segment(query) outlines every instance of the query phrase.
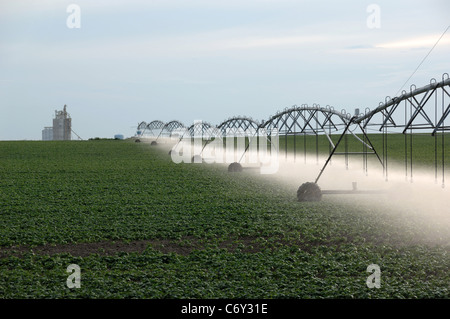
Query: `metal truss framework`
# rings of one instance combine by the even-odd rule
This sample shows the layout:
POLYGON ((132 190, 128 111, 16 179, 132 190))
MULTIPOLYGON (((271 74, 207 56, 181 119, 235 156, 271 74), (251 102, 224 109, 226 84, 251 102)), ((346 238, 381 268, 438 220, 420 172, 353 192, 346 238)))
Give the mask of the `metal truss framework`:
POLYGON ((450 113, 450 79, 448 73, 444 73, 440 82, 433 78, 428 85, 418 88, 413 84, 408 92, 404 90, 400 96, 392 98, 386 97, 385 102, 380 104, 377 108, 371 111, 366 110, 365 114, 355 119, 354 122, 362 125, 364 129, 369 129, 374 128, 382 133, 383 139, 383 162, 385 163, 384 172, 387 180, 388 147, 389 143, 388 138, 388 133, 397 131, 404 135, 404 154, 405 176, 413 181, 413 172, 414 134, 419 133, 427 133, 434 137, 434 158, 435 180, 438 181, 438 172, 440 167, 442 174, 442 187, 445 187, 445 133, 450 131, 450 126, 445 124, 445 122, 450 113))
POLYGON ((242 136, 249 136, 249 134, 254 134, 258 129, 260 125, 259 123, 251 118, 238 116, 238 117, 229 118, 216 127, 221 131, 223 137, 242 136))
POLYGON ((221 130, 207 122, 197 121, 187 128, 183 127, 181 134, 179 134, 179 139, 175 146, 171 149, 177 149, 178 145, 184 141, 189 140, 190 144, 193 142, 198 145, 201 146, 201 150, 197 150, 198 154, 195 156, 201 156, 206 146, 212 141, 218 138, 222 139, 221 130))
POLYGON ((153 137, 158 136, 158 135, 164 126, 165 124, 164 122, 157 120, 155 120, 147 124, 146 122, 141 122, 138 127, 138 130, 143 129, 142 133, 141 131, 141 136, 143 136, 145 132, 146 133, 151 136, 153 137), (144 127, 145 125, 145 129, 144 127))
POLYGON ((315 135, 315 144, 316 162, 319 163, 319 135, 325 136, 329 145, 329 156, 319 174, 315 182, 317 182, 330 161, 332 156, 337 155, 344 155, 347 169, 350 155, 362 155, 366 171, 367 169, 367 159, 368 155, 375 155, 383 166, 381 159, 362 126, 353 122, 354 118, 344 110, 337 111, 331 106, 322 107, 317 104, 310 105, 304 104, 300 106, 294 106, 276 114, 261 126, 269 133, 274 129, 278 129, 279 135, 284 137, 285 152, 286 158, 288 153, 288 136, 293 136, 293 151, 294 161, 296 160, 297 150, 297 139, 299 135, 303 135, 303 151, 305 164, 307 156, 307 135, 315 135), (351 135, 363 145, 363 152, 349 152, 348 147, 347 134, 351 135), (345 152, 335 152, 343 140, 345 144, 345 152), (332 139, 332 134, 340 136, 336 144, 332 139), (362 138, 355 133, 360 131, 362 138), (355 128, 349 129, 352 124, 355 128))
MULTIPOLYGON (((388 97, 373 110, 366 108, 365 113, 352 116, 344 110, 337 111, 331 106, 322 107, 317 104, 310 105, 293 106, 282 111, 260 123, 250 118, 238 116, 226 120, 216 127, 206 122, 195 123, 185 130, 181 137, 187 134, 191 137, 201 137, 207 140, 220 137, 245 135, 250 137, 265 133, 267 138, 275 128, 279 135, 285 138, 285 150, 287 155, 287 136, 293 136, 294 142, 294 159, 297 150, 295 139, 302 135, 305 139, 304 150, 306 160, 306 135, 316 135, 316 158, 318 158, 318 135, 325 135, 329 143, 329 155, 316 180, 317 182, 333 155, 345 155, 348 168, 348 155, 362 155, 364 163, 364 169, 367 170, 367 155, 372 154, 376 155, 383 168, 387 180, 388 148, 388 135, 389 131, 397 130, 405 136, 405 167, 412 180, 413 156, 413 133, 419 132, 428 132, 435 137, 435 161, 436 181, 438 173, 438 154, 440 150, 442 174, 442 185, 444 186, 444 172, 445 154, 444 133, 450 131, 450 125, 444 123, 450 112, 450 78, 446 72, 439 83, 433 78, 428 85, 418 88, 412 84, 409 91, 403 91, 400 96, 392 98, 388 97), (348 152, 346 145, 344 151, 340 153, 335 151, 342 142, 347 143, 348 134, 354 137, 363 144, 363 152, 348 152), (373 129, 382 133, 383 144, 380 156, 368 137, 367 131, 373 129), (332 134, 339 135, 339 139, 335 144, 331 138, 332 134), (438 144, 438 135, 440 135, 441 145, 439 151, 438 144)), ((161 121, 154 121, 146 125, 147 130, 163 129, 164 125, 161 121)), ((138 128, 143 126, 143 121, 138 128)), ((248 150, 248 144, 244 152, 248 150)))
POLYGON ((442 81, 438 82, 434 79, 430 79, 430 84, 420 88, 416 88, 416 86, 412 85, 409 92, 403 91, 401 96, 393 98, 387 97, 385 103, 380 103, 379 107, 356 119, 354 123, 364 123, 363 126, 379 126, 379 132, 388 127, 403 128, 403 134, 410 130, 420 130, 418 129, 432 130, 433 136, 436 132, 449 130, 450 126, 445 127, 444 122, 450 111, 450 104, 446 105, 446 98, 450 98, 450 81, 449 76, 446 72, 442 77, 442 81), (373 117, 378 114, 382 115, 383 120, 373 124, 373 117), (398 119, 394 119, 394 113, 403 113, 403 117, 398 117, 398 119), (434 107, 425 108, 434 102, 434 107), (404 119, 404 123, 400 121, 404 119))
POLYGON ((338 126, 344 126, 351 120, 351 116, 343 110, 340 112, 335 111, 333 107, 329 106, 325 107, 320 107, 320 105, 314 104, 311 106, 304 104, 299 107, 295 105, 291 108, 287 108, 283 111, 279 112, 261 125, 262 128, 266 128, 269 132, 272 128, 278 128, 278 131, 286 135, 307 134, 317 134, 322 133, 327 134, 331 129, 338 130, 338 126))
POLYGON ((143 122, 139 123, 137 127, 138 130, 145 130, 147 126, 147 124, 144 120, 143 122))
MULTIPOLYGON (((220 134, 217 128, 211 124, 207 122, 199 121, 197 121, 189 127, 187 128, 186 133, 192 138, 201 138, 206 140, 210 140, 212 138, 220 136, 220 134)), ((184 135, 184 133, 182 137, 183 139, 184 135)))
POLYGON ((294 159, 297 152, 296 147, 297 146, 296 139, 297 135, 303 135, 305 139, 304 141, 305 155, 306 157, 306 135, 316 135, 316 155, 318 158, 318 136, 323 133, 330 143, 330 147, 334 147, 333 140, 329 137, 332 133, 340 130, 347 125, 352 117, 343 110, 340 112, 335 111, 333 107, 329 106, 325 107, 320 107, 320 105, 314 104, 311 106, 304 104, 300 106, 295 105, 282 111, 271 117, 267 121, 262 124, 260 128, 265 129, 268 135, 274 128, 278 130, 279 135, 284 135, 285 141, 285 153, 287 157, 287 136, 293 136, 294 154, 294 159))
POLYGON ((164 124, 164 125, 161 129, 156 139, 157 140, 161 137, 172 137, 172 134, 181 130, 185 128, 184 124, 176 120, 174 120, 164 124))

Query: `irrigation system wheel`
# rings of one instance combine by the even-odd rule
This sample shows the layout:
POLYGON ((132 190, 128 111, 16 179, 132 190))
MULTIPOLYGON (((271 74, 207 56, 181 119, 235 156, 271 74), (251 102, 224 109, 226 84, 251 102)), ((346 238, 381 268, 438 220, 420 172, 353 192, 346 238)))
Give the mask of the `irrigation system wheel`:
POLYGON ((306 182, 299 187, 297 191, 297 197, 298 201, 320 201, 322 196, 322 192, 320 188, 316 183, 312 182, 306 182))
POLYGON ((153 146, 159 144, 155 141, 152 141, 151 144, 153 146))
POLYGON ((136 139, 135 142, 136 143, 140 143, 141 142, 140 139, 136 139))
POLYGON ((231 163, 228 167, 228 172, 242 172, 243 169, 241 164, 237 162, 235 162, 231 163))

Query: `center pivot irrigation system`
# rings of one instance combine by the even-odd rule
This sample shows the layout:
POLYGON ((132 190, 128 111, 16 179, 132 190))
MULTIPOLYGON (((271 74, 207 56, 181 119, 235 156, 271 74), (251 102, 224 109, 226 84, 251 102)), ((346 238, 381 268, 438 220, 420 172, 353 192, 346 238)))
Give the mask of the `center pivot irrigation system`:
POLYGON ((262 135, 269 143, 270 151, 282 152, 282 150, 271 142, 274 130, 280 141, 284 141, 284 151, 287 158, 288 151, 288 137, 293 147, 294 162, 301 152, 306 164, 307 141, 312 142, 307 136, 313 136, 317 164, 319 164, 319 138, 328 140, 328 155, 315 180, 301 185, 297 191, 297 200, 302 201, 319 201, 323 194, 362 193, 376 193, 377 191, 358 191, 354 182, 352 190, 321 190, 317 183, 334 156, 344 156, 346 168, 348 168, 349 156, 356 155, 362 158, 363 168, 367 174, 369 156, 373 156, 382 168, 384 178, 388 181, 388 156, 389 134, 396 133, 405 135, 403 141, 405 177, 413 181, 413 142, 415 133, 426 133, 434 137, 434 159, 435 181, 439 180, 445 187, 445 142, 446 132, 450 130, 450 126, 445 121, 450 112, 450 79, 448 73, 444 73, 441 80, 431 79, 429 84, 419 88, 411 84, 409 91, 403 90, 399 96, 393 98, 388 97, 373 110, 366 108, 363 113, 357 108, 352 116, 344 110, 338 111, 330 106, 322 107, 318 104, 294 106, 277 113, 266 121, 259 122, 247 117, 238 116, 230 118, 216 126, 203 122, 199 122, 187 127, 178 121, 164 123, 158 120, 149 123, 143 122, 138 125, 136 142, 145 137, 153 138, 152 145, 156 145, 161 137, 177 138, 179 143, 187 137, 192 141, 201 136, 201 152, 191 158, 192 162, 202 162, 202 151, 214 140, 223 140, 240 136, 247 136, 242 156, 227 167, 230 172, 242 171, 241 162, 245 155, 258 140, 262 135), (348 137, 354 138, 360 146, 359 151, 349 151, 348 137), (376 134, 368 134, 368 130, 376 133, 377 139, 381 138, 382 144, 377 150, 371 140, 376 134), (302 142, 303 150, 297 146, 298 141, 302 142))

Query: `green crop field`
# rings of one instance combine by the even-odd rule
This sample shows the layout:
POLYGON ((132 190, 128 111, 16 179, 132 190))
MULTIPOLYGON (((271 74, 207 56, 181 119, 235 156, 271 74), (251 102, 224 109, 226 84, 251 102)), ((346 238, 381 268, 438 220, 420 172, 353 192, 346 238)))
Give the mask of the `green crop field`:
POLYGON ((248 172, 228 173, 225 166, 217 164, 175 164, 161 147, 127 141, 0 142, 0 298, 262 298, 450 298, 450 233, 445 226, 429 228, 414 214, 392 214, 385 210, 329 198, 319 202, 296 202, 296 189, 248 172), (381 272, 381 288, 369 288, 366 282, 371 273, 366 270, 370 264, 379 265, 381 272), (67 266, 77 264, 81 271, 81 288, 69 288, 67 266))

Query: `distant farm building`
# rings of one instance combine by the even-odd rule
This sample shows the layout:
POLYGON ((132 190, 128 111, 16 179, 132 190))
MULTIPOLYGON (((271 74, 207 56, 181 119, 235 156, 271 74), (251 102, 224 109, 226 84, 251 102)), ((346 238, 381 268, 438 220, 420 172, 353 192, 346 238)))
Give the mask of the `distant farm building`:
POLYGON ((45 127, 42 131, 42 140, 45 141, 49 141, 53 140, 53 127, 45 127))
POLYGON ((71 140, 71 120, 70 116, 67 112, 65 104, 64 107, 63 111, 55 111, 55 117, 53 120, 53 140, 71 140))
POLYGON ((114 139, 119 140, 123 140, 124 139, 124 135, 122 134, 116 134, 115 136, 114 134, 114 139))
POLYGON ((55 110, 55 117, 53 120, 53 127, 45 127, 42 133, 42 140, 46 141, 53 140, 72 140, 71 132, 72 134, 72 125, 71 118, 67 111, 67 107, 65 104, 62 111, 55 110))

